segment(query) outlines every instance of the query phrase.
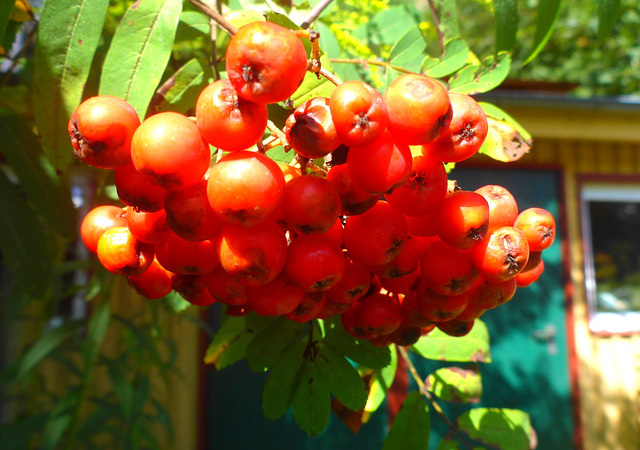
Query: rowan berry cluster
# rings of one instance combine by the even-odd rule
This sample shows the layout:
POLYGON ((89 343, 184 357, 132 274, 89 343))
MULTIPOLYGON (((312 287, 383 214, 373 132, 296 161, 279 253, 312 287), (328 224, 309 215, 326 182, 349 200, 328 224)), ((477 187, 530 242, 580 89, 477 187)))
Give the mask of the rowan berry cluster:
POLYGON ((215 81, 202 91, 195 106, 195 119, 173 112, 158 113, 140 121, 134 109, 125 100, 101 95, 84 101, 70 117, 69 132, 76 155, 86 164, 115 171, 115 186, 124 207, 105 205, 92 209, 82 221, 81 238, 108 271, 124 276, 142 296, 155 300, 175 291, 196 306, 224 303, 228 314, 284 315, 295 322, 340 315, 346 332, 379 345, 409 345, 436 326, 454 337, 467 334, 481 313, 511 300, 517 287, 531 284, 543 270, 541 252, 554 242, 555 220, 547 211, 535 208, 520 212, 513 196, 504 187, 489 185, 475 191, 460 190, 448 177, 444 162, 461 162, 478 152, 488 132, 487 118, 473 97, 448 92, 439 81, 420 74, 403 74, 393 81, 383 95, 362 81, 340 82, 328 97, 315 97, 301 104, 289 115, 279 142, 296 153, 296 165, 274 162, 262 142, 268 123, 268 104, 285 101, 298 89, 310 65, 301 39, 289 30, 269 22, 255 22, 241 27, 231 40, 225 57, 227 78, 215 81), (323 157, 322 168, 307 163, 323 157), (213 147, 222 158, 211 158, 213 147))

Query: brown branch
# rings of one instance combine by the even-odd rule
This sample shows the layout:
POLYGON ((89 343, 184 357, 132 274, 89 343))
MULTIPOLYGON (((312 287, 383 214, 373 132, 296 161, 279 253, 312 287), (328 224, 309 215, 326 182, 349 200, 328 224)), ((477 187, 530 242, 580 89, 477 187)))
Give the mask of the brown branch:
POLYGON ((309 28, 310 24, 315 21, 324 10, 328 7, 332 0, 322 0, 312 9, 309 15, 301 25, 301 29, 305 29, 309 28))
POLYGON ((225 19, 220 13, 216 11, 200 0, 188 0, 195 6, 211 19, 216 22, 216 24, 230 35, 234 35, 237 31, 237 28, 225 19))
POLYGON ((343 82, 336 75, 332 73, 321 67, 318 71, 318 75, 320 75, 324 77, 331 82, 337 86, 341 84, 343 82))

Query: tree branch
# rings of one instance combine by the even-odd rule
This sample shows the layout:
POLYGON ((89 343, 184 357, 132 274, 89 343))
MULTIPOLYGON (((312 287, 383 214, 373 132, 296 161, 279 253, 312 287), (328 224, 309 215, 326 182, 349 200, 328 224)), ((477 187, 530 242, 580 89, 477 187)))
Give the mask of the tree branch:
POLYGON ((309 15, 301 25, 301 29, 305 29, 309 28, 310 24, 316 20, 319 16, 329 5, 333 0, 322 0, 312 9, 309 15))
POLYGON ((237 28, 229 22, 219 13, 200 0, 189 0, 190 4, 191 3, 199 9, 211 19, 216 22, 218 26, 228 33, 229 35, 233 35, 237 32, 237 28))

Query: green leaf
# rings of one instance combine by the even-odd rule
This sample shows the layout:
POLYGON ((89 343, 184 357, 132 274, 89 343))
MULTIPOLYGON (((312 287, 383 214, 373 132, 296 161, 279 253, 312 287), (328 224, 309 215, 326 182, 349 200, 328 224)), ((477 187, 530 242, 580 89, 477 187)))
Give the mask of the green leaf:
POLYGON ((485 323, 476 318, 475 324, 470 333, 462 337, 453 337, 449 336, 437 329, 435 329, 426 335, 421 337, 419 341, 411 347, 411 350, 425 358, 429 359, 446 361, 467 362, 472 361, 490 363, 491 359, 489 340, 489 333, 485 323))
POLYGON ((599 0, 597 8, 598 20, 598 31, 597 29, 598 40, 602 42, 608 37, 609 37, 619 17, 621 9, 621 0, 599 0))
POLYGON ((534 48, 533 50, 523 63, 523 66, 528 64, 535 59, 540 52, 546 45, 553 32, 556 23, 559 16, 560 6, 561 0, 539 0, 537 10, 537 18, 535 35, 534 40, 534 48))
POLYGON ((469 49, 465 41, 461 38, 455 38, 446 42, 442 58, 438 59, 427 56, 422 63, 421 70, 427 75, 434 78, 441 78, 453 74, 466 64, 469 54, 469 49))
POLYGON ((246 353, 247 362, 251 370, 258 372, 264 372, 274 364, 283 352, 292 346, 301 336, 305 328, 305 324, 292 321, 282 315, 271 322, 258 333, 255 336, 248 346, 246 353))
POLYGON ((269 373, 265 382, 263 392, 263 411, 266 418, 271 420, 278 418, 285 414, 291 405, 298 388, 302 374, 302 368, 305 361, 304 354, 306 347, 306 342, 298 341, 284 353, 280 357, 269 373))
POLYGON ((258 333, 274 319, 274 317, 260 317, 254 314, 243 317, 236 317, 224 316, 224 320, 207 349, 204 361, 207 364, 213 364, 219 370, 231 365, 245 357, 248 346, 256 334, 258 333))
POLYGON ((287 164, 291 163, 295 155, 295 151, 290 150, 289 152, 285 152, 283 146, 279 146, 272 149, 269 149, 267 153, 270 158, 277 162, 281 162, 287 164))
POLYGON ((125 421, 129 421, 133 414, 133 406, 135 393, 133 385, 127 380, 126 376, 123 372, 124 367, 116 361, 108 361, 107 365, 109 377, 115 394, 118 400, 121 409, 120 414, 122 414, 125 421))
POLYGON ((73 322, 51 330, 42 335, 26 352, 22 357, 17 367, 17 371, 13 379, 18 380, 26 380, 39 364, 48 356, 60 345, 68 339, 76 336, 82 322, 73 322))
POLYGON ((49 417, 49 412, 43 412, 30 415, 10 423, 0 425, 0 442, 2 442, 4 449, 11 449, 20 450, 34 447, 34 436, 38 436, 43 429, 49 417))
POLYGON ((460 448, 459 444, 458 443, 455 439, 454 437, 450 436, 446 435, 448 436, 444 436, 438 444, 437 450, 459 450, 460 448))
POLYGON ((109 324, 111 317, 110 303, 107 298, 96 305, 95 303, 91 313, 91 317, 87 329, 87 334, 85 342, 85 347, 83 353, 83 358, 86 365, 89 366, 93 364, 97 357, 109 324))
POLYGON ((11 12, 12 11, 14 2, 10 0, 6 0, 0 4, 0 43, 4 37, 11 12))
POLYGON ((158 301, 164 302, 169 310, 177 313, 187 309, 192 305, 188 301, 184 299, 181 295, 174 291, 173 291, 158 301))
POLYGON ((471 63, 460 71, 449 80, 449 91, 453 92, 469 94, 470 95, 489 91, 500 85, 507 77, 510 69, 511 61, 509 54, 505 52, 500 52, 497 57, 491 56, 485 59, 480 67, 471 63))
POLYGON ((6 213, 0 215, 0 249, 6 264, 17 284, 27 293, 36 298, 42 297, 49 288, 52 274, 52 263, 48 247, 48 238, 42 224, 35 213, 25 201, 24 197, 18 187, 12 184, 3 171, 0 170, 0 209, 6 213))
POLYGON ((29 201, 47 225, 60 236, 70 240, 75 235, 76 221, 76 213, 71 202, 70 188, 65 178, 58 175, 52 165, 44 156, 40 142, 27 123, 10 110, 0 110, 0 150, 6 159, 17 178, 29 201))
POLYGON ((512 52, 515 46, 519 19, 517 4, 517 0, 493 0, 495 19, 495 37, 496 41, 495 46, 496 53, 503 51, 512 52))
POLYGON ((148 0, 134 3, 122 19, 115 33, 103 65, 99 93, 113 95, 130 102, 142 120, 145 117, 149 103, 161 79, 169 59, 182 7, 182 0, 148 0))
POLYGON ((494 105, 480 101, 479 103, 487 117, 489 127, 488 134, 479 152, 499 161, 509 162, 517 160, 530 151, 532 144, 532 136, 519 123, 503 110, 494 105))
POLYGON ((482 385, 481 378, 477 364, 471 368, 449 367, 438 369, 427 377, 425 384, 428 390, 443 400, 456 403, 479 403, 482 393, 482 385))
POLYGON ((390 64, 401 67, 413 72, 418 72, 421 66, 425 50, 427 46, 421 31, 418 27, 412 27, 402 35, 402 37, 395 43, 391 49, 389 59, 390 64))
POLYGON ((370 20, 366 28, 366 32, 370 37, 370 41, 375 45, 386 46, 393 46, 398 40, 398 36, 402 36, 406 31, 419 25, 421 14, 410 2, 404 2, 404 4, 398 5, 391 5, 387 8, 381 10, 370 20))
POLYGON ((72 389, 70 393, 58 400, 56 404, 50 412, 44 427, 42 438, 41 448, 45 450, 50 449, 56 449, 71 421, 72 412, 80 400, 80 389, 72 389))
POLYGON ((476 440, 492 448, 510 450, 520 449, 525 450, 533 448, 531 444, 536 439, 531 425, 529 415, 523 411, 512 409, 484 408, 477 408, 465 412, 458 418, 457 423, 460 430, 476 440))
POLYGON ((395 418, 382 447, 382 450, 422 450, 428 448, 430 429, 430 422, 428 406, 420 393, 415 391, 409 393, 405 399, 401 408, 395 418))
POLYGON ((176 41, 192 41, 201 37, 210 35, 211 31, 210 20, 205 14, 199 11, 187 10, 183 10, 180 16, 180 19, 175 38, 176 41))
POLYGON ((324 343, 338 353, 344 355, 353 361, 362 366, 374 369, 385 367, 391 363, 391 353, 389 347, 376 347, 368 341, 363 339, 357 339, 347 333, 342 326, 339 318, 332 318, 325 321, 326 331, 327 334, 324 343))
POLYGON ((213 75, 212 70, 206 62, 198 58, 193 58, 186 63, 159 88, 152 100, 152 105, 156 112, 171 111, 175 111, 184 114, 195 107, 196 102, 200 93, 208 84, 213 75))
POLYGON ((329 388, 325 379, 316 362, 307 360, 302 369, 299 384, 291 404, 293 416, 300 428, 306 432, 309 436, 314 437, 321 433, 327 426, 329 422, 331 413, 331 400, 329 388))
POLYGON ((36 125, 41 136, 45 153, 57 169, 64 170, 74 159, 67 129, 68 120, 71 114, 81 101, 83 92, 101 34, 109 0, 56 0, 45 2, 39 20, 34 62, 34 93, 33 97, 36 125))
POLYGON ((373 374, 373 379, 370 385, 367 401, 364 410, 370 413, 374 412, 382 405, 388 391, 394 380, 397 369, 398 359, 397 351, 395 348, 390 352, 391 358, 390 364, 380 369, 375 370, 373 374))
POLYGON ((323 378, 326 382, 331 393, 345 406, 353 411, 357 411, 363 408, 367 401, 367 393, 364 383, 357 370, 341 355, 332 350, 330 347, 323 346, 316 358, 315 362, 323 378))

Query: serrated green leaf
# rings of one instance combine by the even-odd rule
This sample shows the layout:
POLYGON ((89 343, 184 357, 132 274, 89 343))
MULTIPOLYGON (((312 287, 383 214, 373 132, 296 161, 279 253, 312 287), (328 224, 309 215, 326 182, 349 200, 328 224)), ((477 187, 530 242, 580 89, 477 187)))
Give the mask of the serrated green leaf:
POLYGON ((465 41, 460 38, 455 38, 446 42, 444 52, 441 59, 434 58, 427 56, 422 63, 421 70, 424 74, 434 78, 440 78, 451 75, 460 69, 466 64, 469 54, 469 49, 465 41))
POLYGON ((64 170, 74 159, 67 128, 70 115, 80 102, 96 49, 99 42, 108 5, 108 0, 57 0, 45 2, 39 20, 34 62, 34 93, 33 97, 36 125, 41 136, 44 152, 57 169, 64 170))
POLYGON ((342 404, 353 411, 357 411, 363 408, 367 401, 367 393, 364 383, 357 370, 341 355, 332 350, 330 347, 323 346, 320 351, 315 360, 318 368, 327 384, 330 391, 342 404))
POLYGON ((391 360, 391 353, 389 347, 377 347, 366 340, 357 339, 347 333, 342 326, 339 318, 332 318, 325 321, 326 330, 327 334, 324 343, 338 353, 344 355, 353 361, 362 366, 374 369, 382 368, 390 364, 391 360))
POLYGON ((496 53, 503 51, 512 52, 516 42, 516 34, 518 27, 519 20, 518 9, 516 0, 493 0, 495 20, 495 47, 496 53))
POLYGON ((394 348, 390 353, 391 359, 390 364, 380 369, 375 370, 373 376, 373 381, 371 382, 367 400, 364 410, 370 413, 375 412, 383 403, 386 397, 386 395, 394 380, 397 369, 398 359, 397 350, 394 348))
POLYGON ((481 66, 469 65, 452 77, 449 81, 449 91, 453 92, 469 94, 470 95, 489 91, 500 85, 506 78, 510 70, 511 60, 509 54, 505 52, 501 52, 495 57, 491 56, 485 59, 481 66))
POLYGON ((369 36, 370 41, 375 45, 385 46, 383 45, 391 46, 395 44, 399 36, 401 36, 408 30, 419 25, 421 14, 410 1, 400 5, 391 5, 387 8, 380 10, 369 22, 366 28, 366 32, 369 36))
POLYGON ((598 0, 597 12, 598 16, 598 31, 597 29, 598 40, 602 42, 608 37, 609 37, 619 17, 621 9, 621 0, 598 0))
POLYGON ((213 75, 212 70, 206 62, 197 58, 193 58, 186 63, 168 80, 163 85, 156 93, 152 101, 155 112, 174 111, 184 114, 195 107, 196 102, 200 93, 208 84, 213 75))
POLYGON ((0 250, 7 266, 17 284, 27 293, 36 298, 42 297, 49 288, 52 274, 52 261, 48 246, 48 239, 45 229, 35 213, 26 202, 19 188, 11 183, 4 172, 0 170, 0 210, 11 213, 0 214, 0 250))
POLYGON ((449 367, 438 369, 427 377, 425 385, 428 390, 443 400, 455 403, 479 403, 482 393, 482 385, 481 378, 477 365, 471 368, 449 367))
POLYGON ((201 37, 210 35, 211 31, 210 20, 205 14, 199 11, 187 10, 183 10, 180 16, 180 19, 175 38, 176 41, 192 41, 201 37))
POLYGON ((0 150, 11 167, 28 199, 45 223, 49 225, 54 232, 69 241, 75 235, 76 221, 76 213, 71 202, 70 188, 65 178, 58 175, 52 165, 44 156, 40 142, 27 123, 10 110, 0 110, 0 150))
POLYGON ((439 330, 435 329, 426 335, 421 337, 419 341, 411 347, 411 350, 425 358, 435 360, 461 362, 483 362, 487 363, 491 362, 491 358, 489 340, 489 333, 485 323, 476 318, 475 324, 470 333, 462 337, 454 337, 447 335, 439 330))
POLYGON ((523 63, 523 66, 528 64, 534 60, 547 43, 552 33, 559 16, 560 6, 561 0, 539 0, 537 10, 537 16, 536 29, 534 39, 534 47, 530 54, 523 63))
POLYGON ((280 357, 269 373, 265 382, 263 392, 263 410, 264 414, 267 419, 275 419, 284 415, 291 405, 298 388, 302 374, 302 368, 305 362, 304 357, 306 342, 298 341, 284 353, 280 357))
POLYGON ((12 11, 14 2, 12 1, 5 1, 0 4, 0 43, 4 37, 11 12, 12 11))
POLYGON ((469 435, 473 439, 493 448, 506 450, 529 449, 534 438, 529 415, 523 411, 512 409, 484 408, 477 408, 465 412, 458 418, 457 423, 459 430, 469 435))
POLYGON ((321 433, 328 425, 331 413, 331 399, 328 385, 321 372, 316 361, 312 361, 306 360, 302 369, 299 383, 291 404, 293 416, 300 428, 306 432, 309 436, 314 437, 321 433))
POLYGON ((129 102, 137 112, 141 120, 145 117, 149 103, 161 79, 169 59, 182 7, 182 0, 149 0, 134 3, 122 19, 114 35, 103 65, 99 90, 100 94, 114 95, 129 102))
POLYGON ((419 72, 423 60, 426 47, 426 43, 421 31, 418 27, 412 27, 404 33, 391 49, 389 59, 389 63, 395 66, 401 67, 412 72, 419 72))
POLYGON ((281 316, 272 321, 257 334, 248 346, 246 353, 246 360, 251 370, 258 372, 263 372, 267 370, 275 363, 282 353, 292 346, 301 336, 305 328, 305 324, 292 321, 283 316, 281 316))
POLYGON ((430 422, 428 406, 420 393, 414 390, 408 394, 395 418, 382 447, 382 450, 423 450, 428 447, 430 431, 430 422))

